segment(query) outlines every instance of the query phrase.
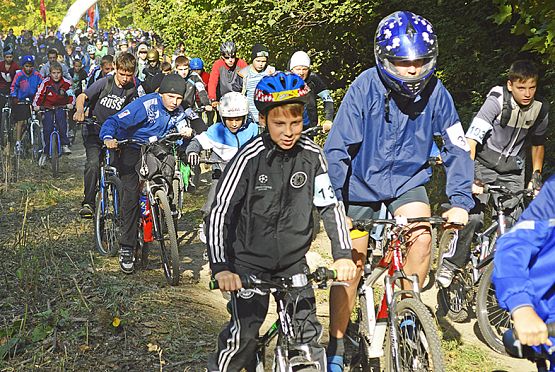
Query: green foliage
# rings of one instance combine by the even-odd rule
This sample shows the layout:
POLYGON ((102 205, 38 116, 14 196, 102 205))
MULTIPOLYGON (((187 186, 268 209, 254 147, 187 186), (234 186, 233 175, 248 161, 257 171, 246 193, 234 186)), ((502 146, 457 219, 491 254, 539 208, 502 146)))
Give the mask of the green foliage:
POLYGON ((495 23, 500 24, 508 24, 512 26, 511 32, 516 35, 522 35, 527 38, 527 42, 523 45, 523 50, 528 51, 532 51, 542 55, 545 60, 549 62, 555 62, 555 0, 538 1, 532 0, 493 0, 497 7, 497 13, 491 16, 495 23))

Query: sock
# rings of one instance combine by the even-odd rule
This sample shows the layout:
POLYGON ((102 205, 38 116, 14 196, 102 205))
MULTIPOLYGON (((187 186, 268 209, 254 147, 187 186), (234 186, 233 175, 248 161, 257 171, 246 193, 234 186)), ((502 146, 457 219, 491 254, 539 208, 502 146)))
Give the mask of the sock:
POLYGON ((343 356, 345 352, 344 342, 343 338, 336 338, 330 335, 328 345, 326 350, 326 354, 329 356, 338 355, 343 356))

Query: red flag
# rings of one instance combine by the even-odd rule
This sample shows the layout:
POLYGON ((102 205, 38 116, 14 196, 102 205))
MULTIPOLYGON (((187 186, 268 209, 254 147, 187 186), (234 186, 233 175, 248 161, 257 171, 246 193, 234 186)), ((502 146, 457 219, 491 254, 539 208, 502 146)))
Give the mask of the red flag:
POLYGON ((95 6, 94 5, 89 8, 87 14, 88 12, 88 24, 90 28, 94 28, 95 9, 95 6))
POLYGON ((46 9, 44 0, 40 0, 40 11, 41 17, 44 23, 46 23, 46 9))

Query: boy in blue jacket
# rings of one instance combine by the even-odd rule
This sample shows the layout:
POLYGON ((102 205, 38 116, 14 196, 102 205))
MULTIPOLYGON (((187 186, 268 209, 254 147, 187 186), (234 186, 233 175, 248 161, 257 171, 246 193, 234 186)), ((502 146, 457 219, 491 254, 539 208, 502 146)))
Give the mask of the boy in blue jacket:
MULTIPOLYGON (((426 164, 436 135, 442 137, 444 143, 441 156, 447 175, 446 192, 453 207, 443 215, 450 224, 465 224, 468 219, 468 212, 474 205, 471 193, 473 166, 469 153, 469 147, 453 101, 448 91, 434 74, 438 52, 437 37, 431 24, 422 17, 407 11, 398 11, 384 18, 378 26, 375 38, 376 67, 364 71, 351 85, 340 106, 324 148, 329 165, 330 179, 338 199, 345 201, 348 217, 355 219, 373 218, 383 202, 394 216, 415 217, 427 217, 431 214, 428 197, 424 185, 429 181, 432 171, 426 164)), ((347 287, 332 287, 330 294, 330 341, 328 346, 329 372, 343 371, 343 338, 355 300, 357 285, 367 253, 368 234, 353 240, 353 257, 359 268, 357 278, 347 287)), ((414 224, 407 235, 410 246, 403 269, 407 275, 418 274, 421 287, 428 273, 431 247, 431 230, 429 224, 414 224)))
MULTIPOLYGON (((539 194, 521 216, 518 223, 508 232, 497 240, 497 246, 494 261, 493 281, 500 306, 510 311, 518 338, 522 344, 531 346, 538 352, 544 351, 555 343, 555 337, 548 337, 546 324, 555 322, 555 277, 552 270, 555 265, 555 176, 551 176, 544 185, 539 194)), ((551 354, 550 361, 550 371, 555 371, 555 354, 551 354)))
MULTIPOLYGON (((101 127, 100 138, 108 148, 115 149, 118 145, 118 140, 133 139, 146 143, 151 136, 161 137, 174 130, 178 131, 185 137, 191 138, 192 132, 186 120, 186 115, 181 106, 186 86, 184 80, 177 75, 167 75, 162 81, 159 92, 145 95, 137 99, 126 106, 119 113, 108 118, 101 127)), ((139 200, 140 195, 139 180, 136 167, 141 157, 141 151, 139 147, 128 145, 121 151, 118 161, 118 168, 123 187, 122 214, 122 222, 120 242, 120 267, 124 273, 132 273, 134 268, 133 250, 137 239, 137 228, 140 215, 139 200)))

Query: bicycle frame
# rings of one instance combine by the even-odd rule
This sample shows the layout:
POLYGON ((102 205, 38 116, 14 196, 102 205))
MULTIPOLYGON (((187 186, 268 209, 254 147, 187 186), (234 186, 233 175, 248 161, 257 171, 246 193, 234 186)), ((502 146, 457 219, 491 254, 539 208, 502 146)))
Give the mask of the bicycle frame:
MULTIPOLYGON (((116 168, 111 165, 111 150, 106 147, 104 155, 104 160, 100 168, 99 187, 101 198, 101 209, 103 214, 106 208, 105 204, 104 195, 105 195, 104 191, 106 187, 106 179, 111 176, 118 177, 118 172, 116 168)), ((116 193, 114 193, 114 213, 119 214, 119 209, 118 207, 119 203, 119 195, 116 193)))

